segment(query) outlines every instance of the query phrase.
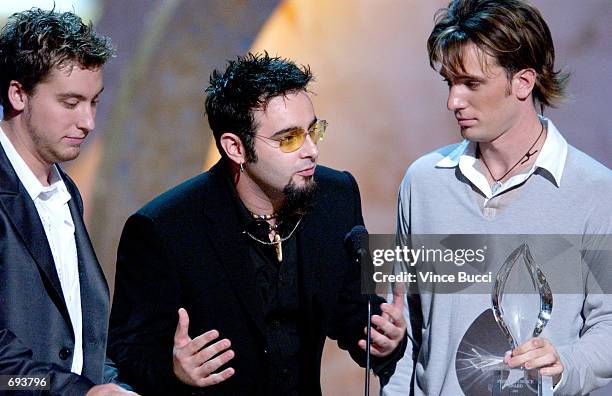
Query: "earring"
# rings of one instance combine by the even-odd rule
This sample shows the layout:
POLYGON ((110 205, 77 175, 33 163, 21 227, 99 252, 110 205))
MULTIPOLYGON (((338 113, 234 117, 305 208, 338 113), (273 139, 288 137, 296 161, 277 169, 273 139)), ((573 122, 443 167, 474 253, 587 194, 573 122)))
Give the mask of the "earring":
POLYGON ((239 172, 244 173, 244 168, 243 163, 241 163, 239 164, 240 170, 241 171, 239 172))

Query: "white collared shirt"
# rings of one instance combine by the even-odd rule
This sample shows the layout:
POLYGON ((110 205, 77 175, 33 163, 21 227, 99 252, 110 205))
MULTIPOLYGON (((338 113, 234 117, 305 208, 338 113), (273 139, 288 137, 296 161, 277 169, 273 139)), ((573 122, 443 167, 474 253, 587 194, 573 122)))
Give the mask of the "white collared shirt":
POLYGON ((71 197, 62 179, 56 166, 52 166, 48 186, 43 186, 16 150, 0 127, 0 142, 11 164, 24 187, 35 205, 44 229, 51 251, 72 325, 75 336, 75 343, 71 371, 80 375, 83 367, 82 316, 77 252, 75 238, 75 228, 68 204, 71 197))
POLYGON ((541 115, 540 120, 547 129, 547 137, 535 161, 529 169, 513 176, 504 182, 497 189, 492 189, 476 155, 477 144, 466 139, 452 152, 437 163, 435 167, 450 168, 458 166, 462 174, 485 195, 484 206, 491 199, 518 185, 523 183, 539 168, 546 170, 551 174, 558 188, 559 187, 567 156, 568 144, 552 122, 541 115))

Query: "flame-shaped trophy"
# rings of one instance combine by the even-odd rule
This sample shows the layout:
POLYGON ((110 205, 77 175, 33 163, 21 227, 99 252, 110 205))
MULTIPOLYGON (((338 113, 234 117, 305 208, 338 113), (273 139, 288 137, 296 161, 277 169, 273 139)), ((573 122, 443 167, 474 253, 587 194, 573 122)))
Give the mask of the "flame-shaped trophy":
MULTIPOLYGON (((552 294, 544 274, 534 261, 528 245, 524 242, 510 254, 498 272, 495 281, 492 292, 492 308, 497 323, 513 349, 533 337, 539 336, 550 319, 553 302, 552 294)), ((552 377, 540 375, 538 369, 527 370, 522 368, 500 371, 493 384, 492 395, 531 395, 552 396, 552 377)))

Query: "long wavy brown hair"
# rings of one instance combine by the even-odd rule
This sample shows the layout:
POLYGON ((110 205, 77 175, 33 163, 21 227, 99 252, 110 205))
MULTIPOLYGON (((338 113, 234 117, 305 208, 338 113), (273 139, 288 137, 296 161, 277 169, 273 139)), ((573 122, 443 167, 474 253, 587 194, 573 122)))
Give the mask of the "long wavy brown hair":
POLYGON ((570 74, 555 69, 555 52, 551 33, 539 10, 525 1, 519 0, 452 0, 447 8, 437 11, 435 18, 435 25, 427 43, 430 65, 435 69, 443 69, 446 74, 451 76, 464 73, 464 50, 467 44, 472 43, 481 51, 480 57, 483 70, 488 70, 484 53, 493 58, 505 71, 509 80, 517 72, 530 67, 536 71, 537 77, 533 91, 533 100, 539 102, 542 110, 547 106, 554 107, 565 98, 565 89, 570 74))

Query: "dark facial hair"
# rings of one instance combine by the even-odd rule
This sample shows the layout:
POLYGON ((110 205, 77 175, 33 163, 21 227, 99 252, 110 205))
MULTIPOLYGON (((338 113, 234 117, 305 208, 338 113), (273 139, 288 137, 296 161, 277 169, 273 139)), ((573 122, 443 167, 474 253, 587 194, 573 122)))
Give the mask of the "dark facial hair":
POLYGON ((283 189, 283 193, 285 197, 285 201, 281 209, 278 214, 280 218, 285 218, 297 215, 304 215, 312 206, 318 191, 318 186, 313 177, 310 177, 303 186, 299 187, 291 180, 283 189))

